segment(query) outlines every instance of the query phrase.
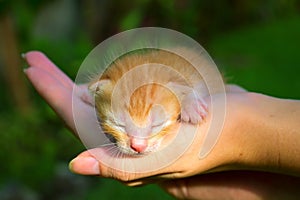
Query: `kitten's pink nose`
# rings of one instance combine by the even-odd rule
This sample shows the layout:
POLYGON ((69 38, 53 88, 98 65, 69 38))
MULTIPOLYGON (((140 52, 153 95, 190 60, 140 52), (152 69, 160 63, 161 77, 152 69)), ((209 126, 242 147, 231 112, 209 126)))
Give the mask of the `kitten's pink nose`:
POLYGON ((140 139, 132 138, 130 141, 130 147, 135 151, 138 153, 140 153, 144 152, 147 147, 147 141, 144 139, 140 139))

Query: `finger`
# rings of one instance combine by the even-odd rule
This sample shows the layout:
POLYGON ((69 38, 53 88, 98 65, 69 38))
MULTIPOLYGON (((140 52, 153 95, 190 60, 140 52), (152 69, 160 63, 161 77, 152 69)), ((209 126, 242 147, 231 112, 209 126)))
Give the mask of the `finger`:
POLYGON ((67 76, 52 62, 41 52, 37 51, 32 51, 25 54, 23 54, 24 59, 28 62, 29 66, 36 67, 42 69, 54 77, 62 84, 67 88, 69 88, 69 89, 73 87, 73 81, 67 76))
POLYGON ((73 159, 69 164, 69 168, 72 172, 83 175, 100 175, 100 171, 99 164, 98 160, 93 157, 94 156, 88 155, 82 155, 73 159))
POLYGON ((150 182, 153 182, 153 178, 150 177, 154 175, 150 173, 131 173, 123 171, 118 170, 106 165, 92 155, 99 154, 100 151, 102 151, 101 148, 96 148, 98 149, 91 149, 84 152, 80 154, 70 162, 69 167, 72 172, 83 175, 96 175, 107 178, 112 178, 120 181, 129 186, 135 186, 143 184, 146 184, 150 182), (96 154, 95 151, 99 151, 96 154), (147 179, 143 178, 147 177, 147 179))
POLYGON ((128 173, 117 172, 117 170, 109 168, 103 164, 94 157, 87 151, 85 151, 72 160, 69 164, 69 169, 74 173, 84 175, 95 175, 107 178, 113 178, 120 181, 124 184, 128 186, 136 186, 148 184, 149 183, 154 181, 148 178, 148 180, 141 179, 137 179, 137 177, 135 177, 128 173))
POLYGON ((65 87, 57 79, 42 68, 35 67, 31 67, 24 71, 26 75, 37 91, 46 101, 54 110, 65 122, 75 133, 75 128, 72 113, 72 90, 65 87))

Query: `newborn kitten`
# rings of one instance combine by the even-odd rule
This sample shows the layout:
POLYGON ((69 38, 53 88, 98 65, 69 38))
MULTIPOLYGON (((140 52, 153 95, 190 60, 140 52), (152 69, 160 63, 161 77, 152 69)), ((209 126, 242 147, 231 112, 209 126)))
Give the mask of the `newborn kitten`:
POLYGON ((179 55, 168 51, 155 49, 139 50, 125 54, 116 60, 104 71, 102 75, 95 78, 89 85, 89 90, 93 96, 96 110, 102 128, 107 136, 118 148, 121 152, 131 155, 139 155, 158 151, 170 142, 173 137, 171 134, 181 122, 196 124, 200 123, 205 117, 207 113, 207 106, 202 98, 208 95, 207 89, 202 77, 196 69, 180 55, 188 56, 192 59, 199 59, 199 65, 208 63, 207 58, 197 55, 197 53, 185 48, 178 48, 179 55))

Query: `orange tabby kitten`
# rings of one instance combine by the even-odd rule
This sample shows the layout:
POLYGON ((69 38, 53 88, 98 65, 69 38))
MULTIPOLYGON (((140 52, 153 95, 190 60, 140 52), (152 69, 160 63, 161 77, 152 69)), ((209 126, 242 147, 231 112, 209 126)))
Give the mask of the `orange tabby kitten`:
MULTIPOLYGON (((170 133, 178 126, 179 122, 186 122, 197 124, 203 120, 207 113, 207 106, 202 98, 208 95, 206 86, 198 71, 188 62, 182 57, 169 51, 153 49, 139 50, 123 55, 112 63, 101 76, 93 80, 89 85, 89 90, 94 96, 95 107, 102 128, 108 137, 118 148, 121 152, 132 155, 143 154, 157 151, 170 142, 170 133)), ((183 48, 177 50, 192 59, 198 57, 195 52, 183 48)), ((199 64, 207 63, 206 58, 200 56, 199 64)))

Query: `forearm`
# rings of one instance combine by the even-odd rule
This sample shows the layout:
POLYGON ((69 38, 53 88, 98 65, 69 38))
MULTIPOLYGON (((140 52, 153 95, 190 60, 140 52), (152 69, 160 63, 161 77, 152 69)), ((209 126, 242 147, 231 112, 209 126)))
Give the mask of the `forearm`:
POLYGON ((231 132, 237 150, 236 155, 238 165, 242 168, 245 167, 256 168, 259 170, 264 170, 290 174, 300 176, 300 101, 280 99, 253 93, 248 93, 247 95, 249 99, 241 111, 240 115, 244 115, 241 120, 235 131, 231 132))

